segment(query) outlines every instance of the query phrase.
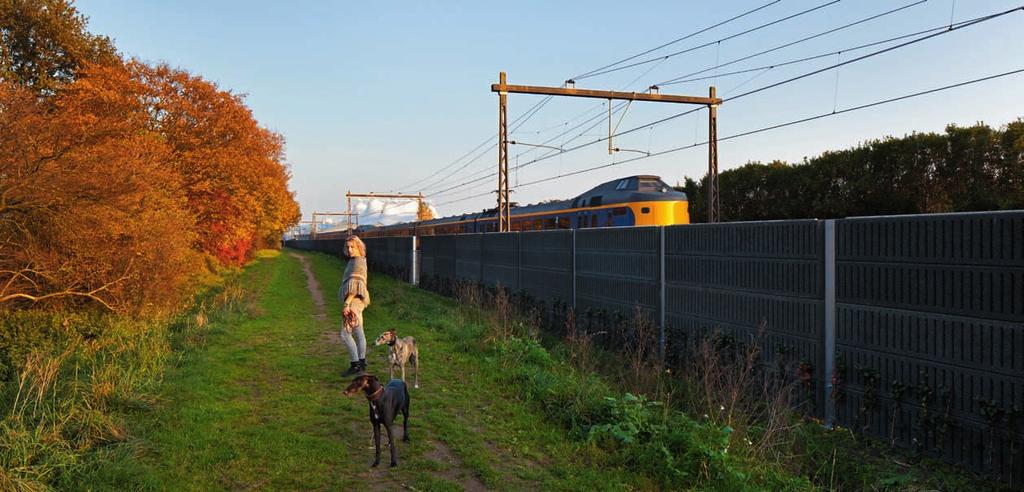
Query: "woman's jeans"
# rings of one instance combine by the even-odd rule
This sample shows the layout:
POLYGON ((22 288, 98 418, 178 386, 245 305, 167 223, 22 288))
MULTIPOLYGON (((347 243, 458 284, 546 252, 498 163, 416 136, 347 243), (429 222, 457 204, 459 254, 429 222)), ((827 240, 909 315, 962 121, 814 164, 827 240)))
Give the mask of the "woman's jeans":
POLYGON ((366 358, 366 340, 363 327, 359 326, 352 329, 352 334, 343 328, 341 330, 341 339, 347 348, 352 362, 356 362, 366 358))

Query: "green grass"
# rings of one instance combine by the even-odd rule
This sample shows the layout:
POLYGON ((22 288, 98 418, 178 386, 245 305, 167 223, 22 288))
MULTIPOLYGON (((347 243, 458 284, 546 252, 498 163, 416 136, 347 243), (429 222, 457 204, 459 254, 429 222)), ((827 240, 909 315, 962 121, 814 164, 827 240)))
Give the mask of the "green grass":
POLYGON ((102 459, 81 476, 78 487, 92 489, 191 489, 337 490, 350 487, 389 490, 410 486, 418 490, 505 489, 622 490, 639 479, 623 469, 593 466, 561 429, 518 398, 515 389, 502 386, 493 362, 487 363, 481 354, 464 351, 465 334, 454 302, 377 274, 370 280, 375 302, 366 312, 369 370, 386 378, 384 347, 372 347, 372 340, 385 328, 396 328, 402 336, 415 336, 422 352, 420 389, 411 389, 410 443, 398 443, 400 467, 370 469, 373 455, 366 403, 362 397, 343 398, 341 371, 348 365, 344 349, 330 333, 335 331, 340 308, 334 297, 344 264, 325 255, 307 254, 327 303, 327 317, 321 319, 307 290, 300 261, 287 253, 273 258, 263 258, 245 270, 241 283, 255 292, 255 316, 240 314, 213 320, 201 341, 186 349, 178 364, 167 372, 156 404, 130 413, 127 427, 133 438, 101 451, 102 459))
MULTIPOLYGON (((813 487, 793 471, 807 466, 750 460, 738 446, 727 452, 728 433, 676 411, 663 418, 659 409, 623 396, 608 379, 580 372, 567 363, 563 348, 547 349, 531 338, 488 339, 494 319, 479 310, 378 274, 371 274, 370 285, 375 301, 365 312, 370 372, 387 379, 386 350, 371 342, 388 327, 416 338, 422 357, 419 389, 411 389, 410 443, 398 442, 400 467, 370 468, 373 452, 365 398, 341 396, 348 358, 336 335, 341 308, 335 297, 344 263, 324 254, 287 252, 262 256, 216 294, 208 327, 179 330, 173 340, 178 356, 151 399, 125 408, 128 440, 99 448, 77 468, 68 488, 94 490, 401 490, 654 490, 667 488, 705 490, 805 490, 813 487), (293 254, 300 254, 312 267, 326 303, 321 317, 306 285, 302 264, 293 254), (671 450, 675 476, 665 474, 663 448, 671 450)), ((970 484, 918 475, 926 470, 911 470, 907 479, 898 468, 839 450, 839 466, 830 463, 835 448, 856 448, 856 444, 819 431, 820 436, 806 436, 807 449, 796 459, 821 462, 811 473, 819 487, 830 482, 842 490, 922 489, 921 484, 970 484)))

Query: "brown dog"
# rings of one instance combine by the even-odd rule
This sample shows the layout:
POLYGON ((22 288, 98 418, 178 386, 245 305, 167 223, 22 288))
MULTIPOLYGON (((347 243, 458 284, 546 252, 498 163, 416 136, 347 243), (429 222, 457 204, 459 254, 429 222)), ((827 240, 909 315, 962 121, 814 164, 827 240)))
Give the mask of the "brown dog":
POLYGON ((385 345, 390 346, 389 357, 389 377, 393 378, 395 367, 400 367, 401 371, 401 379, 405 382, 405 366, 410 360, 413 362, 415 371, 414 388, 418 388, 418 360, 419 362, 418 350, 413 337, 398 338, 395 330, 389 329, 382 333, 375 342, 376 346, 385 345))
POLYGON ((409 441, 408 429, 409 397, 406 384, 399 380, 391 380, 386 387, 380 384, 376 377, 372 375, 362 375, 356 377, 342 393, 347 396, 362 391, 368 400, 370 413, 370 421, 373 427, 375 450, 375 459, 372 466, 376 467, 380 460, 380 425, 384 425, 388 437, 391 456, 391 467, 397 466, 397 452, 393 437, 393 422, 399 411, 403 416, 403 441, 409 441))

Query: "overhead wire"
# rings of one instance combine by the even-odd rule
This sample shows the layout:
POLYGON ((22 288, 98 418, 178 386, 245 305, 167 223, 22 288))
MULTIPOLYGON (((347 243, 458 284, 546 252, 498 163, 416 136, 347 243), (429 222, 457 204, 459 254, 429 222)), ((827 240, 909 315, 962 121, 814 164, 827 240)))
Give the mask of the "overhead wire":
POLYGON ((702 44, 660 56, 629 64, 592 73, 585 76, 572 79, 577 81, 583 79, 623 70, 665 59, 671 58, 679 55, 691 52, 743 36, 757 31, 816 11, 838 3, 842 0, 833 0, 805 10, 746 30, 741 32, 702 44))
POLYGON ((920 37, 889 47, 863 55, 822 68, 757 88, 723 100, 723 103, 738 99, 805 78, 830 70, 861 61, 879 55, 950 33, 1002 17, 1018 11, 1024 11, 1024 5, 1004 11, 980 17, 960 23, 947 29, 920 37))
MULTIPOLYGON (((758 56, 816 38, 824 35, 830 33, 856 25, 918 5, 928 0, 921 0, 877 14, 872 15, 844 25, 834 28, 791 42, 766 50, 756 54, 707 68, 689 75, 704 73, 719 67, 728 65, 758 56)), ((538 158, 517 165, 513 170, 517 170, 556 155, 560 155, 569 152, 606 140, 606 138, 601 138, 558 152, 549 152, 538 158)), ((643 125, 609 136, 614 137, 631 133, 640 129, 667 122, 703 109, 704 108, 697 108, 686 111, 643 125)), ((866 44, 859 47, 848 48, 847 51, 868 47, 889 42, 924 33, 929 33, 937 30, 935 29, 928 29, 923 31, 888 39, 890 40, 866 44)), ((495 176, 497 172, 493 172, 485 176, 464 182, 448 188, 441 192, 447 192, 455 189, 482 181, 487 178, 495 176)), ((962 22, 952 27, 942 26, 942 31, 936 34, 941 34, 955 29, 960 28, 977 21, 987 19, 981 18, 971 20, 962 22)), ((788 64, 820 58, 820 56, 816 56, 783 63, 788 64)), ((658 85, 668 85, 675 82, 671 81, 655 84, 658 85)), ((825 70, 837 67, 827 67, 825 70)), ((779 67, 783 64, 777 64, 779 67)), ((591 121, 595 118, 593 118, 587 121, 591 121)), ((548 143, 552 140, 550 140, 544 143, 548 143)), ((752 80, 758 77, 753 77, 752 80)))
MULTIPOLYGON (((773 83, 733 96, 723 99, 722 104, 815 75, 836 68, 854 63, 917 43, 998 18, 1019 11, 1024 10, 1023 6, 1004 11, 979 17, 959 23, 947 29, 910 40, 901 44, 879 50, 822 68, 808 72, 777 82, 773 83)), ((654 122, 638 126, 613 135, 612 137, 628 134, 653 125, 660 124, 705 108, 700 107, 672 115, 654 122)), ((531 161, 521 165, 526 166, 536 161, 531 161)), ((589 144, 597 143, 605 139, 599 139, 589 144)))
POLYGON ((883 12, 873 15, 830 29, 820 32, 749 55, 742 57, 723 63, 717 63, 713 66, 686 75, 660 82, 654 85, 661 86, 672 85, 678 83, 682 79, 711 71, 760 56, 773 52, 787 48, 861 24, 889 15, 893 14, 924 3, 929 0, 917 0, 917 1, 883 12))
MULTIPOLYGON (((531 145, 529 149, 514 156, 516 164, 513 169, 519 170, 518 162, 520 157, 545 146, 569 134, 590 122, 595 122, 578 134, 562 142, 562 148, 566 144, 574 141, 581 137, 601 123, 598 119, 603 117, 603 113, 599 113, 550 138, 535 146, 531 145)), ((484 173, 489 170, 485 168, 469 175, 462 179, 472 179, 469 184, 476 183, 495 176, 497 172, 491 171, 486 176, 476 177, 484 173)), ((605 108, 606 102, 589 109, 565 122, 550 128, 552 129, 560 127, 597 109, 605 108)), ((654 65, 628 83, 619 90, 626 90, 657 67, 660 63, 654 65)), ((460 184, 438 191, 434 191, 431 195, 435 198, 451 194, 450 190, 466 185, 460 184)), ((612 114, 617 114, 627 103, 619 102, 612 108, 612 114)), ((541 156, 546 157, 556 154, 561 154, 560 150, 552 149, 541 156)), ((536 134, 543 133, 537 130, 536 134)), ((487 150, 493 149, 496 145, 487 150)), ((478 160, 479 156, 473 160, 478 160)))
MULTIPOLYGON (((498 174, 494 171, 490 171, 490 173, 449 187, 434 193, 433 196, 436 197, 453 194, 451 191, 456 189, 483 181, 492 178, 498 174)), ((573 141, 582 136, 597 126, 604 122, 604 114, 598 114, 582 123, 595 122, 568 141, 573 141)), ((553 150, 529 162, 537 162, 566 152, 566 150, 560 151, 553 150)), ((612 109, 612 115, 616 114, 626 106, 626 102, 620 102, 617 106, 612 109)), ((574 129, 570 129, 544 142, 546 144, 571 132, 574 129)), ((517 171, 524 166, 517 164, 511 169, 517 171)), ((581 146, 574 147, 569 149, 571 151, 596 142, 592 142, 581 146)), ((575 126, 576 130, 583 124, 575 126)))
MULTIPOLYGON (((409 185, 396 188, 399 189, 410 189, 419 184, 427 181, 449 168, 457 164, 464 159, 475 152, 497 137, 497 133, 482 142, 474 148, 432 174, 413 182, 409 185)), ((542 107, 550 98, 550 96, 536 104, 520 115, 513 119, 512 124, 516 124, 520 120, 528 115, 535 114, 538 107, 542 107)))
MULTIPOLYGON (((696 77, 683 76, 688 78, 677 80, 671 83, 676 84, 712 79, 718 77, 725 77, 791 65, 833 56, 840 53, 846 53, 859 50, 870 47, 888 43, 941 30, 946 30, 951 26, 944 24, 943 25, 881 40, 849 47, 828 52, 770 64, 766 65, 711 75, 696 77)), ((692 74, 704 73, 714 68, 721 68, 721 66, 715 66, 692 74)))
MULTIPOLYGON (((1024 10, 1024 5, 1003 11, 976 17, 929 35, 913 39, 904 43, 868 53, 839 63, 803 74, 778 82, 773 83, 723 99, 723 103, 776 87, 844 66, 856 63, 861 60, 878 55, 913 44, 921 42, 962 29, 974 26, 1017 11, 1024 10)), ((702 106, 694 109, 686 111, 664 118, 603 137, 588 141, 583 144, 561 151, 558 155, 579 150, 596 144, 608 138, 632 133, 641 129, 668 122, 704 109, 702 106)), ((464 187, 488 177, 492 177, 498 173, 494 173, 466 182, 446 190, 449 191, 464 187)), ((518 165, 512 170, 517 170, 544 160, 551 156, 543 156, 518 165)), ((631 162, 638 159, 634 158, 620 163, 631 162)), ((651 154, 652 157, 659 154, 651 154)))
MULTIPOLYGON (((492 150, 497 147, 497 143, 495 143, 481 152, 458 168, 446 175, 423 186, 422 191, 426 192, 440 185, 450 178, 475 162, 492 150)), ((547 96, 538 103, 534 105, 530 110, 523 114, 524 118, 512 127, 513 132, 524 124, 538 112, 554 97, 552 96, 547 96)))
MULTIPOLYGON (((590 122, 595 122, 586 129, 571 138, 562 141, 562 148, 567 143, 575 141, 600 124, 599 118, 603 117, 602 112, 591 117, 536 145, 532 145, 525 151, 518 153, 514 156, 516 164, 514 169, 518 169, 519 158, 551 143, 569 134, 590 122)), ((552 129, 558 128, 572 121, 592 112, 596 109, 604 108, 607 103, 603 103, 585 111, 561 124, 549 128, 552 129)), ((656 64, 623 86, 620 90, 626 90, 661 64, 656 64)), ((487 173, 488 169, 484 168, 468 175, 462 179, 475 178, 483 173, 487 173)), ((611 109, 613 114, 618 113, 623 107, 625 103, 621 102, 611 109)), ((443 195, 452 188, 433 192, 432 197, 437 198, 443 195)), ((496 176, 496 172, 491 171, 487 176, 471 181, 471 183, 479 182, 486 178, 496 176)), ((559 150, 551 149, 542 156, 548 156, 559 152, 559 150)), ((530 133, 541 134, 542 130, 530 133)), ((498 144, 494 144, 488 150, 493 149, 498 144)), ((478 160, 481 155, 473 159, 478 160)))
MULTIPOLYGON (((650 53, 692 37, 740 19, 746 16, 757 12, 775 4, 780 3, 781 0, 774 0, 772 1, 707 27, 686 35, 664 44, 618 61, 590 71, 577 77, 586 76, 593 72, 605 69, 650 53)), ((472 154, 497 137, 497 135, 490 137, 470 151, 425 178, 419 180, 398 189, 409 189, 424 182, 443 172, 472 154)), ((530 113, 529 109, 525 114, 530 113)), ((833 3, 840 1, 836 0, 833 3)))
MULTIPOLYGON (((959 23, 950 28, 946 28, 939 32, 916 38, 901 44, 879 50, 848 60, 798 75, 782 81, 769 84, 738 95, 723 99, 723 103, 732 101, 824 72, 836 68, 854 63, 901 48, 985 22, 1019 11, 1024 10, 1023 6, 1004 11, 979 17, 959 23)), ((613 137, 629 134, 642 129, 676 119, 703 109, 705 107, 700 107, 685 111, 611 135, 613 137)), ((604 141, 606 137, 566 150, 566 152, 604 141)), ((542 159, 536 159, 519 165, 525 167, 542 159)))
MULTIPOLYGON (((1024 73, 1024 68, 1014 70, 939 87, 894 97, 839 110, 763 127, 719 138, 719 142, 770 131, 799 124, 878 106, 982 82, 1018 74, 1024 73)), ((647 155, 638 156, 627 160, 587 168, 519 184, 523 187, 564 178, 595 171, 636 161, 664 155, 709 144, 708 140, 684 146, 672 148, 647 155)), ((490 194, 490 192, 470 196, 439 204, 445 205, 471 199, 490 194)))
MULTIPOLYGON (((432 195, 435 197, 443 196, 447 194, 452 194, 450 191, 466 186, 490 179, 498 174, 494 171, 490 171, 489 174, 471 179, 436 192, 432 195)), ((571 139, 572 140, 578 138, 604 122, 603 113, 589 119, 584 123, 600 119, 571 139)), ((564 150, 562 151, 553 151, 529 162, 537 162, 552 156, 568 152, 564 150)), ((623 101, 618 107, 614 108, 612 114, 617 114, 625 104, 623 101)), ((526 166, 517 164, 511 169, 516 172, 521 168, 526 166)), ((568 133, 563 131, 563 133, 545 142, 545 144, 555 139, 568 133)), ((569 150, 575 150, 580 147, 574 147, 569 150)))
MULTIPOLYGON (((646 76, 652 71, 662 64, 658 63, 650 67, 642 73, 629 82, 621 86, 620 91, 627 90, 640 80, 646 76)), ((589 122, 594 120, 598 116, 602 116, 599 114, 562 133, 542 142, 542 146, 552 142, 589 122)), ((609 102, 600 104, 582 113, 587 114, 596 109, 604 108, 609 102)), ((541 147, 534 147, 517 154, 518 157, 529 153, 541 147)), ((571 142, 583 135, 581 134, 564 142, 563 144, 571 142)), ((621 102, 612 110, 615 112, 622 108, 621 102)))
POLYGON ((768 3, 742 13, 708 27, 703 28, 671 41, 615 62, 579 75, 572 77, 572 80, 578 80, 590 76, 595 73, 615 66, 661 49, 685 40, 757 12, 770 6, 778 3, 782 0, 775 0, 768 3))

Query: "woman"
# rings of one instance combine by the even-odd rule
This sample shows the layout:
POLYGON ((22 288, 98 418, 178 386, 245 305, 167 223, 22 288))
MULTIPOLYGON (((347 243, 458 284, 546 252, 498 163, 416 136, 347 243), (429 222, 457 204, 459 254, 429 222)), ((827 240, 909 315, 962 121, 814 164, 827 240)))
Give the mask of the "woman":
POLYGON ((343 277, 343 282, 338 294, 339 300, 343 302, 343 328, 341 332, 341 338, 348 350, 351 362, 350 367, 342 376, 351 376, 365 371, 366 367, 365 355, 366 351, 366 340, 364 332, 362 312, 370 303, 370 298, 367 286, 367 274, 366 247, 362 240, 355 236, 350 236, 346 241, 343 251, 349 258, 343 277))

